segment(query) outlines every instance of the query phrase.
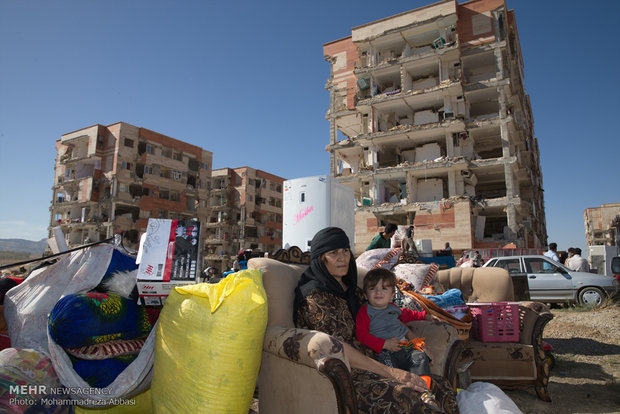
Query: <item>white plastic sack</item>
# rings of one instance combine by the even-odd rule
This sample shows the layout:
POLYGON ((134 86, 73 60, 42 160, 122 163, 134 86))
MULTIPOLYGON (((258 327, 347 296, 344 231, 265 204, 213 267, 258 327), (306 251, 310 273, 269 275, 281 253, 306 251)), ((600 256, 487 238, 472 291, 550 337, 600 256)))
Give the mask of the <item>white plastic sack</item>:
POLYGON ((456 395, 460 414, 523 414, 512 400, 497 386, 491 383, 479 382, 474 382, 469 386, 467 390, 462 390, 456 395))
MULTIPOLYGON (((31 348, 48 355, 63 386, 75 389, 78 393, 68 395, 77 400, 89 399, 101 401, 116 398, 127 399, 149 388, 152 374, 154 355, 154 328, 151 332, 137 358, 105 389, 105 393, 84 395, 80 390, 93 388, 76 373, 66 352, 49 337, 48 322, 49 314, 57 302, 66 295, 91 291, 99 284, 109 266, 115 246, 108 244, 102 244, 73 252, 64 256, 56 263, 30 275, 24 282, 7 292, 4 303, 4 313, 9 329, 12 346, 18 348, 31 348)), ((101 405, 79 404, 90 407, 101 407, 101 405)))
POLYGON ((20 284, 7 292, 4 303, 4 314, 8 327, 12 346, 16 348, 27 348, 34 349, 49 356, 47 331, 49 314, 57 302, 66 295, 87 292, 93 289, 98 285, 109 265, 114 247, 108 243, 72 252, 64 256, 55 264, 31 273, 29 277, 20 284))

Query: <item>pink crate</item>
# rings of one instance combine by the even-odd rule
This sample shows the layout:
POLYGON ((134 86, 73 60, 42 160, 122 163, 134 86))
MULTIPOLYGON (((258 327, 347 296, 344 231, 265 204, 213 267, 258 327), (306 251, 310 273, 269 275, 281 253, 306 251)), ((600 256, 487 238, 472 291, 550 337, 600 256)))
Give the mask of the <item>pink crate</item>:
POLYGON ((491 303, 468 303, 472 318, 472 327, 471 331, 474 338, 483 342, 519 342, 519 323, 520 319, 518 302, 493 302, 491 303))

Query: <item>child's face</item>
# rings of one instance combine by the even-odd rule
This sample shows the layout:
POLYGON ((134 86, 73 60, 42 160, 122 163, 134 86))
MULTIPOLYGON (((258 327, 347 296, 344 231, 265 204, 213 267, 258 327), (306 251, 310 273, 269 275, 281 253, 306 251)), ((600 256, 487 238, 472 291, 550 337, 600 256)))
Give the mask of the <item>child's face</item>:
POLYGON ((395 293, 394 286, 385 284, 384 280, 380 280, 376 285, 367 288, 366 293, 369 303, 372 307, 382 309, 386 308, 389 303, 393 300, 395 293))

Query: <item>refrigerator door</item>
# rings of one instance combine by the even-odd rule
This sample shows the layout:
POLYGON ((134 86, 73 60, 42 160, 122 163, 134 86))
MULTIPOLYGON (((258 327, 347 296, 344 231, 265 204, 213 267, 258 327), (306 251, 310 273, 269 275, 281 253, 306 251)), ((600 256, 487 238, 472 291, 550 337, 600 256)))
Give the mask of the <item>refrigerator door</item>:
POLYGON ((316 232, 329 225, 330 209, 329 196, 329 181, 327 176, 315 176, 284 181, 283 228, 283 247, 288 248, 292 246, 297 246, 303 251, 310 251, 310 242, 316 232))

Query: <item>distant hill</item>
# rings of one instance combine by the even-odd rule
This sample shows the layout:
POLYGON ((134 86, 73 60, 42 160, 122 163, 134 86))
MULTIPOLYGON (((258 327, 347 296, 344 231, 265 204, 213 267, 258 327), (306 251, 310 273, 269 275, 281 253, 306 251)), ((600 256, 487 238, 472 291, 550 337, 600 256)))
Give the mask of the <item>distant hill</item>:
POLYGON ((28 253, 36 255, 42 255, 45 250, 47 246, 47 239, 43 239, 39 241, 33 241, 21 239, 0 239, 0 252, 21 252, 28 253))

